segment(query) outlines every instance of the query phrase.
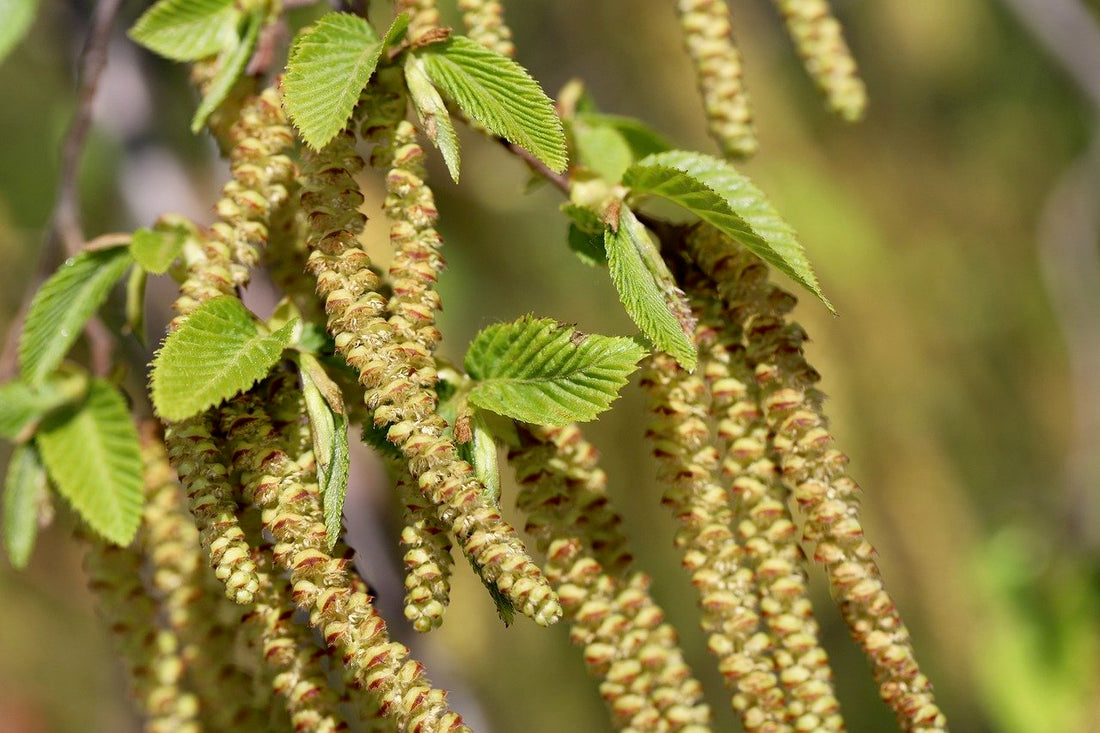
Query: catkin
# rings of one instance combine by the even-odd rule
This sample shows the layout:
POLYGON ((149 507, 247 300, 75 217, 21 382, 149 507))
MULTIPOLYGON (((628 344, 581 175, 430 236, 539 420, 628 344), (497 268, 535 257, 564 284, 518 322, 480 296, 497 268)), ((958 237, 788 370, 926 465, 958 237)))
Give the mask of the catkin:
POLYGON ((884 587, 871 544, 865 539, 858 515, 858 487, 845 470, 847 457, 835 448, 821 409, 822 395, 813 387, 819 376, 806 361, 802 350, 805 334, 801 327, 785 318, 795 302, 794 296, 767 282, 767 267, 755 256, 712 229, 700 225, 689 234, 686 242, 691 258, 710 279, 726 303, 728 319, 743 324, 747 359, 759 384, 765 419, 773 438, 771 452, 805 517, 804 538, 815 545, 814 559, 825 568, 832 591, 854 640, 860 645, 871 664, 881 697, 893 710, 905 730, 946 730, 945 716, 935 704, 930 681, 919 669, 907 630, 893 601, 884 587))
POLYGON ((263 511, 264 528, 275 537, 274 560, 289 572, 295 603, 309 612, 311 625, 321 632, 327 644, 340 650, 344 663, 354 672, 357 682, 379 700, 382 711, 400 730, 467 731, 460 717, 447 709, 444 692, 431 687, 420 664, 408 658, 408 649, 390 640, 384 620, 375 611, 369 597, 357 587, 348 572, 348 560, 336 558, 325 551, 326 532, 317 495, 306 486, 310 482, 299 465, 277 446, 276 432, 259 399, 250 394, 236 398, 223 416, 223 427, 233 452, 235 468, 240 471, 250 499, 263 511))
POLYGON ((704 287, 691 292, 701 323, 711 328, 715 339, 701 350, 700 367, 711 395, 723 476, 731 482, 735 513, 734 526, 756 578, 762 615, 776 643, 774 654, 778 676, 788 694, 787 719, 797 731, 844 729, 827 655, 820 643, 818 629, 808 592, 803 553, 798 541, 798 531, 787 502, 789 493, 780 481, 777 468, 767 454, 768 431, 759 402, 759 391, 746 360, 739 327, 723 318, 722 308, 704 287))
POLYGON ((521 486, 516 504, 529 515, 527 528, 547 555, 546 575, 559 591, 573 643, 584 646, 584 659, 591 674, 601 679, 599 690, 610 709, 616 726, 629 730, 704 730, 710 718, 710 710, 702 701, 702 688, 683 659, 675 633, 648 592, 648 577, 643 573, 629 571, 630 559, 618 514, 609 506, 603 472, 596 466, 596 450, 583 439, 576 425, 558 427, 520 426, 520 444, 508 453, 521 486))
MULTIPOLYGON (((734 691, 732 703, 747 730, 783 730, 784 694, 777 680, 772 654, 774 646, 768 634, 761 628, 755 577, 731 528, 733 513, 726 492, 717 479, 718 455, 710 435, 706 386, 701 376, 684 372, 668 354, 659 353, 650 358, 643 367, 641 384, 646 393, 653 418, 647 436, 652 440, 658 461, 658 477, 666 486, 662 502, 670 508, 681 524, 675 542, 683 553, 683 561, 699 594, 702 627, 708 634, 708 649, 719 658, 719 669, 728 687, 734 691)), ((696 329, 696 341, 703 340, 704 326, 696 329)))
MULTIPOLYGON (((416 341, 404 341, 385 318, 387 302, 378 291, 379 279, 370 269, 370 259, 356 241, 366 220, 358 210, 363 198, 352 176, 365 165, 354 149, 355 136, 345 132, 320 152, 307 151, 305 156, 302 206, 307 210, 311 228, 309 265, 329 314, 328 325, 337 349, 359 374, 368 408, 374 411, 376 423, 390 425, 387 438, 401 450, 425 497, 430 500, 442 525, 446 526, 487 582, 496 586, 520 612, 543 625, 554 623, 562 613, 555 594, 527 553, 514 529, 503 520, 498 509, 487 501, 470 465, 458 458, 454 441, 444 435, 445 421, 435 413, 434 366, 426 363, 424 346, 416 341)), ((386 125, 376 125, 369 119, 363 124, 370 134, 386 135, 386 125)))
POLYGON ((403 560, 406 565, 404 614, 418 632, 426 632, 439 626, 449 601, 451 567, 452 563, 450 538, 404 466, 395 461, 391 467, 395 474, 395 490, 403 508, 404 522, 400 536, 401 543, 405 549, 403 560))
POLYGON ((512 32, 505 22, 503 3, 498 0, 459 0, 458 7, 462 12, 462 21, 469 38, 502 55, 512 57, 515 53, 515 47, 512 41, 512 32))
POLYGON ((736 158, 748 158, 756 152, 758 145, 753 128, 750 101, 743 85, 743 71, 740 53, 733 40, 731 15, 726 0, 675 0, 685 47, 694 67, 698 86, 702 96, 709 132, 725 156, 736 158))
POLYGON ((435 0, 396 0, 395 9, 397 13, 405 12, 409 14, 408 38, 414 42, 426 33, 438 27, 440 23, 440 16, 435 0))
POLYGON ((820 90, 825 94, 827 103, 831 111, 850 122, 858 121, 865 111, 867 100, 865 87, 859 76, 856 64, 843 37, 842 26, 834 16, 827 0, 773 0, 786 23, 788 31, 808 73, 820 90))

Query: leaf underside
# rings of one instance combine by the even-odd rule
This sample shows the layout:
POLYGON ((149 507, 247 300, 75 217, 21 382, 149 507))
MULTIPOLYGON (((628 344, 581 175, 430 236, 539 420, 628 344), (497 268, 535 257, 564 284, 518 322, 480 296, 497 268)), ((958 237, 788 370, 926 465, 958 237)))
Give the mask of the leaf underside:
POLYGON ((836 311, 821 290, 811 265, 792 227, 786 223, 761 191, 727 162, 702 154, 683 151, 670 151, 649 156, 627 170, 622 181, 636 193, 660 196, 677 204, 733 239, 799 283, 821 300, 832 312, 836 311))
POLYGON ((551 101, 523 67, 511 60, 465 37, 454 36, 441 43, 429 46, 420 55, 428 75, 434 84, 456 103, 467 117, 482 124, 492 132, 524 148, 555 172, 563 172, 568 161, 563 128, 551 101))
POLYGON ((326 545, 331 551, 342 532, 343 505, 346 496, 349 465, 349 450, 346 418, 330 401, 339 398, 337 387, 335 393, 325 385, 317 382, 329 379, 317 359, 308 354, 300 354, 298 358, 307 414, 309 418, 326 528, 326 545))
POLYGON ((233 0, 163 0, 150 7, 128 32, 132 39, 159 55, 178 61, 194 61, 214 55, 233 43, 241 14, 233 0))
POLYGON ((407 86, 419 119, 428 137, 439 150, 454 182, 459 180, 461 159, 458 139, 449 113, 442 98, 429 79, 422 60, 410 54, 407 59, 405 67, 407 86))
POLYGON ((235 296, 222 296, 207 301, 192 313, 177 330, 168 335, 154 359, 151 380, 151 395, 156 412, 166 420, 178 421, 197 414, 249 388, 266 376, 292 338, 295 321, 289 322, 272 334, 262 334, 258 325, 244 305, 235 296))
POLYGON ((115 544, 126 545, 133 539, 141 520, 143 474, 139 440, 124 397, 109 382, 93 379, 84 403, 75 412, 47 421, 35 436, 42 459, 55 486, 93 530, 115 544))
POLYGON ((201 130, 207 119, 225 100, 243 73, 254 51, 265 20, 265 13, 261 10, 257 9, 248 16, 245 28, 238 42, 222 52, 217 71, 196 111, 191 123, 191 131, 196 134, 201 130))
POLYGON ((20 375, 29 385, 38 386, 55 371, 80 334, 85 324, 105 301, 112 287, 132 261, 127 247, 114 247, 109 249, 82 252, 65 262, 42 286, 31 303, 19 344, 20 375))
POLYGON ((638 344, 629 338, 586 335, 550 319, 538 319, 528 316, 514 322, 494 325, 480 332, 471 343, 465 359, 466 369, 476 381, 468 397, 471 403, 488 410, 526 422, 545 425, 563 425, 571 422, 591 420, 610 406, 645 352, 638 344))

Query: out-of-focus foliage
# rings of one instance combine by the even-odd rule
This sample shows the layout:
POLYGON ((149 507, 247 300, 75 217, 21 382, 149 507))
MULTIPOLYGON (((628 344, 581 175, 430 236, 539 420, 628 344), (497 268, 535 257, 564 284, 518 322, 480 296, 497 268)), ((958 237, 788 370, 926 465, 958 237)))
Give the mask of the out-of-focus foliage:
MULTIPOLYGON (((760 153, 744 167, 799 233, 840 318, 806 297, 798 315, 814 339, 809 355, 822 372, 837 435, 864 490, 868 529, 948 718, 956 730, 1084 730, 1096 718, 1100 684, 1095 548, 1063 529, 1076 508, 1063 480, 1074 409, 1065 345, 1039 270, 1036 231, 1044 200, 1066 166, 1084 150, 1093 121, 1074 88, 1000 5, 989 0, 922 3, 835 3, 868 86, 870 105, 865 121, 851 128, 828 116, 767 3, 735 1, 735 22, 757 111, 760 153)), ((449 266, 443 281, 445 351, 455 362, 478 329, 534 311, 600 334, 633 333, 606 275, 580 264, 568 249, 557 193, 543 186, 520 199, 528 174, 501 150, 459 130, 463 140, 463 186, 453 186, 438 159, 433 169, 449 266)), ((43 533, 25 573, 0 563, 0 719, 26 731, 126 730, 127 711, 102 628, 91 614, 68 517, 43 533)), ((712 151, 667 0, 532 0, 507 7, 520 60, 550 93, 581 76, 604 112, 640 116, 680 147, 712 151)), ((539 732, 604 730, 606 713, 563 629, 500 625, 482 594, 457 588, 448 625, 414 641, 443 686, 454 687, 455 706, 479 729, 539 732)), ((51 5, 0 71, 0 257, 0 325, 7 325, 32 274, 52 201, 58 143, 73 104, 70 73, 83 13, 51 5)), ((204 146, 184 142, 195 101, 178 70, 135 53, 121 33, 112 49, 101 119, 82 171, 86 228, 90 234, 153 224, 127 215, 140 209, 117 183, 138 174, 147 190, 170 190, 165 166, 133 170, 134 152, 191 151, 181 168, 206 202, 224 177, 204 146), (154 127, 123 100, 158 100, 154 127)), ((705 682, 715 683, 687 581, 669 551, 673 524, 658 504, 647 456, 619 446, 641 443, 642 401, 631 391, 593 431, 641 566, 654 574, 654 592, 684 636, 686 652, 705 682)), ((863 664, 829 602, 816 603, 851 731, 874 731, 892 726, 863 664)), ((383 608, 400 600, 399 586, 387 591, 387 562, 361 534, 368 576, 381 587, 383 608)), ((386 265, 386 228, 367 226, 372 257, 386 265)), ((715 698, 716 729, 734 728, 727 704, 715 698)), ((516 495, 507 475, 502 500, 509 509, 516 495)), ((367 213, 379 221, 380 188, 367 213)), ((479 582, 468 572, 455 578, 457 586, 479 582)))

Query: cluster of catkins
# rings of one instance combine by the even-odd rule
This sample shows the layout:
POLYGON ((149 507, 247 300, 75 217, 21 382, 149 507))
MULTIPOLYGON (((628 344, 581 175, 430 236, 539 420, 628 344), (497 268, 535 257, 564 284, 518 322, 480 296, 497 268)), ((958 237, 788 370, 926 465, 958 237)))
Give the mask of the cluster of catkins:
MULTIPOLYGON (((291 157, 296 144, 275 88, 242 81, 209 125, 232 165, 214 227, 191 238, 173 329, 210 298, 237 295, 255 267, 265 265, 305 318, 323 324, 358 383, 344 388, 351 419, 386 432, 397 497, 405 511, 406 615, 419 632, 438 627, 448 600, 452 541, 500 600, 543 626, 566 621, 618 729, 640 731, 709 731, 710 711, 644 574, 635 568, 595 450, 576 427, 521 425, 507 455, 520 486, 517 503, 544 564, 537 565, 465 460, 437 409, 437 279, 444 264, 418 130, 408 119, 402 74, 385 68, 369 84, 347 129, 323 149, 291 157), (358 238, 366 225, 357 177, 369 168, 384 176, 393 260, 386 274, 373 267, 358 238)), ((87 567, 124 657, 149 730, 467 730, 405 646, 392 640, 346 545, 328 545, 306 412, 293 370, 283 367, 254 388, 195 418, 143 429, 147 502, 141 534, 129 549, 92 541, 87 567)), ((768 282, 766 265, 710 228, 670 229, 661 246, 680 274, 697 322, 698 368, 689 374, 663 353, 648 359, 641 379, 653 413, 649 431, 668 505, 681 526, 675 540, 699 595, 702 626, 747 731, 840 730, 843 725, 807 591, 802 544, 812 545, 850 629, 870 660, 882 694, 906 730, 942 730, 946 724, 914 659, 908 634, 885 590, 857 518, 856 489, 824 423, 814 370, 803 360, 803 330, 786 318, 795 298, 768 282)), ((713 131, 732 155, 754 148, 726 6, 721 0, 678 0, 689 51, 696 62, 713 131)), ((778 2, 816 78, 842 113, 856 116, 863 94, 824 1, 778 2)), ((502 53, 513 52, 499 1, 460 0, 470 36, 502 53)), ((411 38, 431 30, 439 19, 432 2, 407 0, 411 38)), ((212 78, 212 65, 199 64, 194 75, 200 87, 212 78)))

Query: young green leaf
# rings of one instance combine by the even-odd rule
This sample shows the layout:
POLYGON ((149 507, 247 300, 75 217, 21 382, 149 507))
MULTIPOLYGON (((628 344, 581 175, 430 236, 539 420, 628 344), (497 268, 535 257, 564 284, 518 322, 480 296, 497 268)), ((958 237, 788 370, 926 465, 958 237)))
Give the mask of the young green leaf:
POLYGON ((38 422, 48 413, 66 403, 82 399, 87 389, 87 380, 83 374, 75 374, 57 378, 51 378, 38 386, 31 386, 21 381, 13 381, 0 386, 0 437, 10 440, 21 442, 27 440, 38 422))
POLYGON ((620 212, 618 231, 608 228, 605 232, 605 247, 610 274, 620 298, 627 312, 645 335, 660 349, 672 355, 684 369, 693 370, 697 360, 696 352, 692 342, 694 323, 690 309, 644 227, 630 209, 624 206, 620 212))
POLYGON ((510 323, 498 324, 483 330, 473 339, 465 358, 465 367, 475 382, 467 398, 471 404, 526 422, 545 425, 563 425, 570 422, 591 420, 609 407, 645 352, 632 339, 584 334, 550 319, 538 319, 528 316, 510 323))
POLYGON ((315 24, 298 35, 291 49, 283 82, 284 102, 287 112, 308 145, 319 151, 346 126, 364 88, 374 72, 385 49, 403 33, 408 23, 407 14, 399 14, 381 40, 365 19, 348 13, 331 13, 324 16, 315 24))
POLYGON ((215 54, 234 44, 241 15, 234 0, 161 0, 146 11, 129 31, 131 38, 157 54, 178 61, 195 61, 215 54))
POLYGON ((349 452, 346 417, 339 388, 329 377, 317 359, 304 353, 298 355, 299 370, 302 381, 304 398, 310 423, 326 528, 326 542, 330 551, 341 535, 343 506, 346 495, 349 464, 349 452))
POLYGON ((34 546, 38 530, 38 508, 45 495, 47 487, 47 477, 38 452, 32 444, 25 444, 16 447, 10 459, 4 488, 3 507, 3 530, 5 547, 12 566, 17 569, 25 568, 34 546))
POLYGON ((218 69, 196 111, 191 123, 191 131, 196 134, 200 131, 208 118, 225 100, 236 83, 243 73, 256 47, 260 32, 265 22, 266 14, 264 10, 259 8, 252 11, 245 21, 245 28, 238 41, 226 47, 219 56, 218 69))
POLYGON ((138 436, 124 398, 113 385, 103 380, 92 380, 84 403, 71 413, 53 416, 44 423, 36 435, 36 442, 50 477, 58 492, 67 499, 92 529, 110 541, 120 545, 128 545, 132 540, 141 521, 143 470, 138 436))
POLYGON ((604 246, 602 233, 595 234, 585 230, 576 224, 571 223, 568 232, 568 246, 581 261, 589 266, 598 267, 607 266, 607 258, 604 246))
POLYGON ((187 232, 181 227, 166 226, 152 229, 139 229, 132 233, 130 244, 130 252, 136 262, 147 272, 154 274, 163 274, 182 253, 187 232))
POLYGON ((782 218, 759 189, 727 162, 702 154, 683 151, 672 151, 649 156, 624 173, 623 182, 636 193, 660 196, 677 204, 726 234, 805 287, 835 313, 833 306, 821 291, 816 276, 794 231, 782 218))
POLYGON ((466 116, 482 124, 492 132, 526 149, 555 172, 563 172, 568 161, 563 127, 550 100, 522 66, 468 38, 453 35, 445 41, 428 46, 420 53, 426 72, 433 83, 455 102, 466 116))
MULTIPOLYGON (((661 134, 640 120, 631 117, 578 110, 573 122, 591 128, 602 128, 615 131, 623 140, 629 149, 634 160, 640 159, 652 154, 668 151, 672 146, 661 134)), ((611 179, 617 182, 619 178, 611 179)))
POLYGON ((107 249, 82 252, 66 261, 41 287, 31 303, 19 344, 20 373, 23 379, 32 386, 39 386, 55 370, 79 336, 85 324, 106 299, 112 287, 132 261, 127 247, 113 247, 107 249))
POLYGON ((36 15, 38 7, 38 0, 0 0, 0 27, 0 63, 14 49, 30 29, 36 15))
POLYGON ((125 327, 144 347, 147 343, 145 329, 145 295, 148 278, 148 274, 146 270, 140 267, 133 267, 126 282, 125 327))
POLYGON ((410 53, 405 63, 405 76, 408 89, 419 119, 427 135, 440 151, 452 179, 457 183, 459 179, 460 165, 460 153, 458 139, 449 113, 442 98, 431 82, 425 70, 423 61, 410 53))
POLYGON ((177 330, 168 335, 154 359, 151 380, 151 395, 156 412, 166 420, 178 421, 199 413, 248 388, 267 375, 291 340, 296 321, 289 322, 272 334, 261 333, 259 325, 240 300, 233 296, 221 296, 205 302, 190 315, 177 330))
POLYGON ((500 495, 500 476, 497 446, 484 412, 480 410, 474 410, 472 415, 468 415, 470 436, 468 441, 458 443, 459 457, 466 461, 474 470, 478 480, 485 489, 484 498, 494 506, 499 505, 500 495))

